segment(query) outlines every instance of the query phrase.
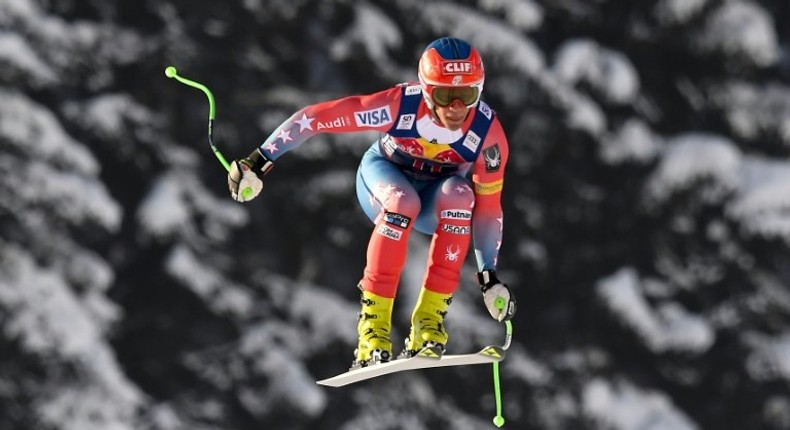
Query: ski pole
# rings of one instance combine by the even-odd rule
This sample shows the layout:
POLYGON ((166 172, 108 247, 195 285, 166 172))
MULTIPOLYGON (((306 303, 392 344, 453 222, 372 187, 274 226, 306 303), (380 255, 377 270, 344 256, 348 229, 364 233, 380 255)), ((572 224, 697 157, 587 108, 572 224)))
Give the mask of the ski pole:
MULTIPOLYGON (((499 372, 499 362, 495 361, 493 364, 493 371, 494 387, 496 406, 496 411, 497 415, 494 417, 493 422, 497 427, 501 428, 504 424, 505 420, 502 414, 502 403, 499 372)), ((507 350, 511 344, 512 338, 512 325, 511 321, 505 321, 506 327, 506 338, 505 343, 503 346, 503 350, 507 350)), ((505 300, 498 296, 495 302, 495 306, 500 309, 503 309, 505 305, 505 300)))
POLYGON ((186 85, 202 90, 207 96, 209 103, 208 136, 208 141, 213 152, 227 172, 230 170, 230 166, 223 155, 215 145, 213 139, 213 125, 215 117, 215 104, 214 97, 211 91, 204 85, 195 81, 185 78, 177 74, 176 68, 172 66, 168 66, 165 70, 165 75, 169 78, 174 78, 178 81, 186 85))

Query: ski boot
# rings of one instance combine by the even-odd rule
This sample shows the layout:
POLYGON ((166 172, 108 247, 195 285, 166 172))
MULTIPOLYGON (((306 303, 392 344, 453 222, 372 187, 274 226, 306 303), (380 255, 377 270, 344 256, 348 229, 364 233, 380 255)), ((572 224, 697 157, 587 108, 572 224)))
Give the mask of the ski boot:
POLYGON ((448 337, 443 322, 452 299, 452 295, 435 292, 422 288, 411 318, 411 327, 409 336, 405 339, 405 347, 399 358, 408 358, 414 356, 426 347, 437 347, 444 352, 448 337))
POLYGON ((363 367, 374 364, 388 362, 392 356, 392 344, 390 339, 391 325, 391 318, 394 299, 380 296, 368 291, 361 291, 361 309, 358 322, 358 333, 359 337, 358 346, 354 352, 355 358, 352 364, 351 369, 363 367))

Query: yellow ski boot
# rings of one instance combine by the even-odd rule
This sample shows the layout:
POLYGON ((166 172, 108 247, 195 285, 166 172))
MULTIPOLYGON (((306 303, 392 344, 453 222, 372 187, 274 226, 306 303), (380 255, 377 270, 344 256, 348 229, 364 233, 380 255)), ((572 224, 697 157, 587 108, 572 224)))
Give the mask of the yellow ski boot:
POLYGON ((405 339, 405 348, 400 357, 412 357, 418 353, 424 348, 430 346, 437 347, 444 352, 448 337, 443 322, 452 299, 452 295, 439 293, 422 288, 411 318, 411 327, 409 336, 405 339))
POLYGON ((389 361, 392 356, 392 344, 390 339, 391 327, 391 318, 394 299, 380 296, 368 291, 361 291, 361 309, 358 322, 358 333, 359 337, 358 346, 354 353, 355 357, 351 367, 356 368, 389 361))

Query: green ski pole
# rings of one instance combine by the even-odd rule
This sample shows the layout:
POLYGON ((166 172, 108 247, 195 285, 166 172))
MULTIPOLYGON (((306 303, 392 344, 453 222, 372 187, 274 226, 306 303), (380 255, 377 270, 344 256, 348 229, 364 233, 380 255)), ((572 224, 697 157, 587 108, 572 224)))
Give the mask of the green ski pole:
MULTIPOLYGON (((496 415, 493 420, 493 423, 500 428, 504 425, 505 420, 502 414, 502 399, 500 385, 499 362, 493 362, 493 371, 494 387, 496 406, 496 415)), ((512 338, 512 325, 511 321, 505 321, 506 327, 506 338, 505 343, 503 346, 503 350, 507 350, 511 344, 512 338)), ((505 305, 505 301, 500 296, 496 300, 495 304, 499 309, 503 309, 505 305)))
MULTIPOLYGON (((213 139, 213 125, 215 117, 215 103, 213 94, 205 85, 178 75, 175 67, 170 66, 165 69, 165 75, 169 78, 174 78, 178 81, 186 85, 202 90, 207 96, 209 103, 208 137, 208 139, 211 149, 226 171, 230 171, 230 166, 226 159, 215 145, 213 139)), ((251 193, 252 189, 245 189, 242 193, 251 193)))

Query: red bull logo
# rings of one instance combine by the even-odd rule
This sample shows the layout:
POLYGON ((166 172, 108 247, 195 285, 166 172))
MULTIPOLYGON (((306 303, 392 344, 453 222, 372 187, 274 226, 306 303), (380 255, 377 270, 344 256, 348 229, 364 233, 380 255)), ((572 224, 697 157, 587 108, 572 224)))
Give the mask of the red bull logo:
POLYGON ((456 164, 460 164, 466 162, 457 152, 452 149, 448 149, 438 153, 433 157, 434 160, 443 163, 456 164))
POLYGON ((398 145, 401 150, 413 156, 422 157, 424 156, 424 148, 416 139, 404 138, 396 139, 398 145))

